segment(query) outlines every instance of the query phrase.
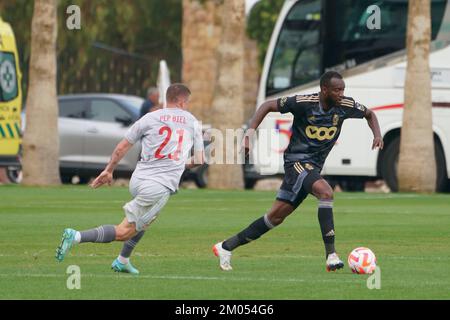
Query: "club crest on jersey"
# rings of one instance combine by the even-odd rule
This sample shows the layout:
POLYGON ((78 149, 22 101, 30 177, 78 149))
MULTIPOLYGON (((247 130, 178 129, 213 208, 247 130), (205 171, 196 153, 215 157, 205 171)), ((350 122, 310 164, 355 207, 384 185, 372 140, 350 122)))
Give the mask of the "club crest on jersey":
POLYGON ((286 97, 282 97, 280 100, 280 107, 283 107, 286 103, 288 98, 286 97))
POLYGON ((333 126, 334 126, 338 125, 339 121, 339 117, 336 113, 335 115, 334 113, 332 121, 333 126))
POLYGON ((311 164, 307 163, 303 166, 308 170, 310 170, 310 171, 314 169, 314 168, 311 164))

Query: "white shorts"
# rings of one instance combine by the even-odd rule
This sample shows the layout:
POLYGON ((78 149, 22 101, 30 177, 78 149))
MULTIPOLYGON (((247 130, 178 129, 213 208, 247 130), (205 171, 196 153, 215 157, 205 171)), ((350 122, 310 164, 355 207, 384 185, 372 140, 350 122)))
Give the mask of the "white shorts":
POLYGON ((171 192, 168 188, 156 182, 132 177, 129 186, 129 190, 134 199, 124 205, 123 209, 124 209, 126 217, 129 223, 135 223, 138 232, 146 229, 157 217, 159 213, 169 199, 171 192))

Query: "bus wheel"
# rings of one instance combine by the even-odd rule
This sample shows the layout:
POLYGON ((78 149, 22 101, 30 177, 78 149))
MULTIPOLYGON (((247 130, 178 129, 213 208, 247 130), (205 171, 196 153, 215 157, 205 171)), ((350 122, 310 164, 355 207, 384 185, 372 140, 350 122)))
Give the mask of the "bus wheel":
MULTIPOLYGON (((389 188, 394 192, 398 192, 398 187, 397 172, 399 152, 400 142, 400 137, 396 137, 385 149, 384 156, 382 160, 381 171, 382 176, 389 188)), ((445 191, 447 186, 447 176, 445 162, 445 157, 440 143, 435 138, 435 152, 437 171, 436 191, 439 192, 445 191)))
MULTIPOLYGON (((89 183, 89 182, 91 178, 90 176, 79 176, 79 179, 78 184, 85 184, 89 183)), ((73 184, 73 181, 72 182, 73 184)))
POLYGON ((253 178, 244 178, 244 188, 248 190, 253 189, 255 186, 258 180, 259 179, 253 178))
POLYGON ((356 192, 364 192, 365 190, 365 180, 357 178, 350 178, 346 179, 339 180, 339 184, 343 191, 356 192))
POLYGON ((72 184, 72 180, 73 176, 74 175, 68 174, 61 175, 63 174, 60 175, 61 181, 64 184, 72 184))

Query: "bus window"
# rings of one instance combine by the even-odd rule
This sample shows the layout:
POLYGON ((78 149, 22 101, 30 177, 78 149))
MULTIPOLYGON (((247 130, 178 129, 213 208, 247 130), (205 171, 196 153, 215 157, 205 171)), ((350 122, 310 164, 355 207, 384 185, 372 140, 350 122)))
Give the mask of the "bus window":
MULTIPOLYGON (((330 0, 326 1, 325 18, 327 22, 324 26, 325 30, 323 65, 325 70, 331 69, 342 70, 406 48, 406 35, 408 4, 408 0, 381 0, 377 1, 369 0, 344 0, 338 1, 330 0), (366 9, 372 5, 377 5, 380 9, 380 29, 371 29, 367 28, 367 22, 372 13, 367 13, 366 9)), ((432 0, 432 41, 436 38, 440 27, 447 2, 446 0, 432 0)))
MULTIPOLYGON (((389 54, 401 50, 405 49, 408 6, 408 0, 299 0, 292 7, 286 16, 277 38, 277 42, 274 49, 266 83, 266 96, 270 96, 282 91, 318 80, 323 72, 331 69, 341 71, 389 54), (372 5, 377 5, 380 9, 381 29, 369 29, 366 22, 374 14, 366 9, 372 5)), ((447 4, 448 0, 432 0, 431 16, 432 20, 432 40, 435 40, 440 32, 444 34, 449 30, 448 24, 442 23, 447 4)))
POLYGON ((321 0, 307 0, 305 1, 300 1, 291 9, 284 22, 280 32, 274 52, 267 82, 266 94, 271 95, 277 92, 312 81, 320 77, 321 71, 321 43, 320 38, 321 16, 321 0))

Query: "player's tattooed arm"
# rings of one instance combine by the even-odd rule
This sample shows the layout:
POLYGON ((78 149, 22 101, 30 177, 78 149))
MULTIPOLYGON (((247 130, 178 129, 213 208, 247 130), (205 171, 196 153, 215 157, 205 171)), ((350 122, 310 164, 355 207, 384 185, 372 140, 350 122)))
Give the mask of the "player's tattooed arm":
POLYGON ((367 121, 369 126, 373 133, 374 137, 372 145, 372 150, 376 148, 383 149, 384 144, 383 139, 381 135, 381 132, 378 120, 374 112, 371 110, 367 108, 364 116, 367 121))
POLYGON ((249 152, 250 146, 250 142, 256 130, 262 121, 269 112, 278 112, 277 100, 270 100, 261 104, 261 105, 257 110, 251 119, 247 130, 242 142, 242 147, 244 150, 246 156, 249 152))
POLYGON ((91 184, 90 187, 96 188, 106 184, 111 185, 113 178, 113 172, 115 168, 120 161, 125 155, 128 151, 133 145, 127 139, 123 139, 116 147, 113 152, 110 160, 106 168, 100 174, 91 184))
POLYGON ((105 170, 106 171, 110 172, 112 174, 115 168, 120 161, 125 155, 133 145, 126 139, 122 139, 116 147, 112 154, 111 158, 105 170))

